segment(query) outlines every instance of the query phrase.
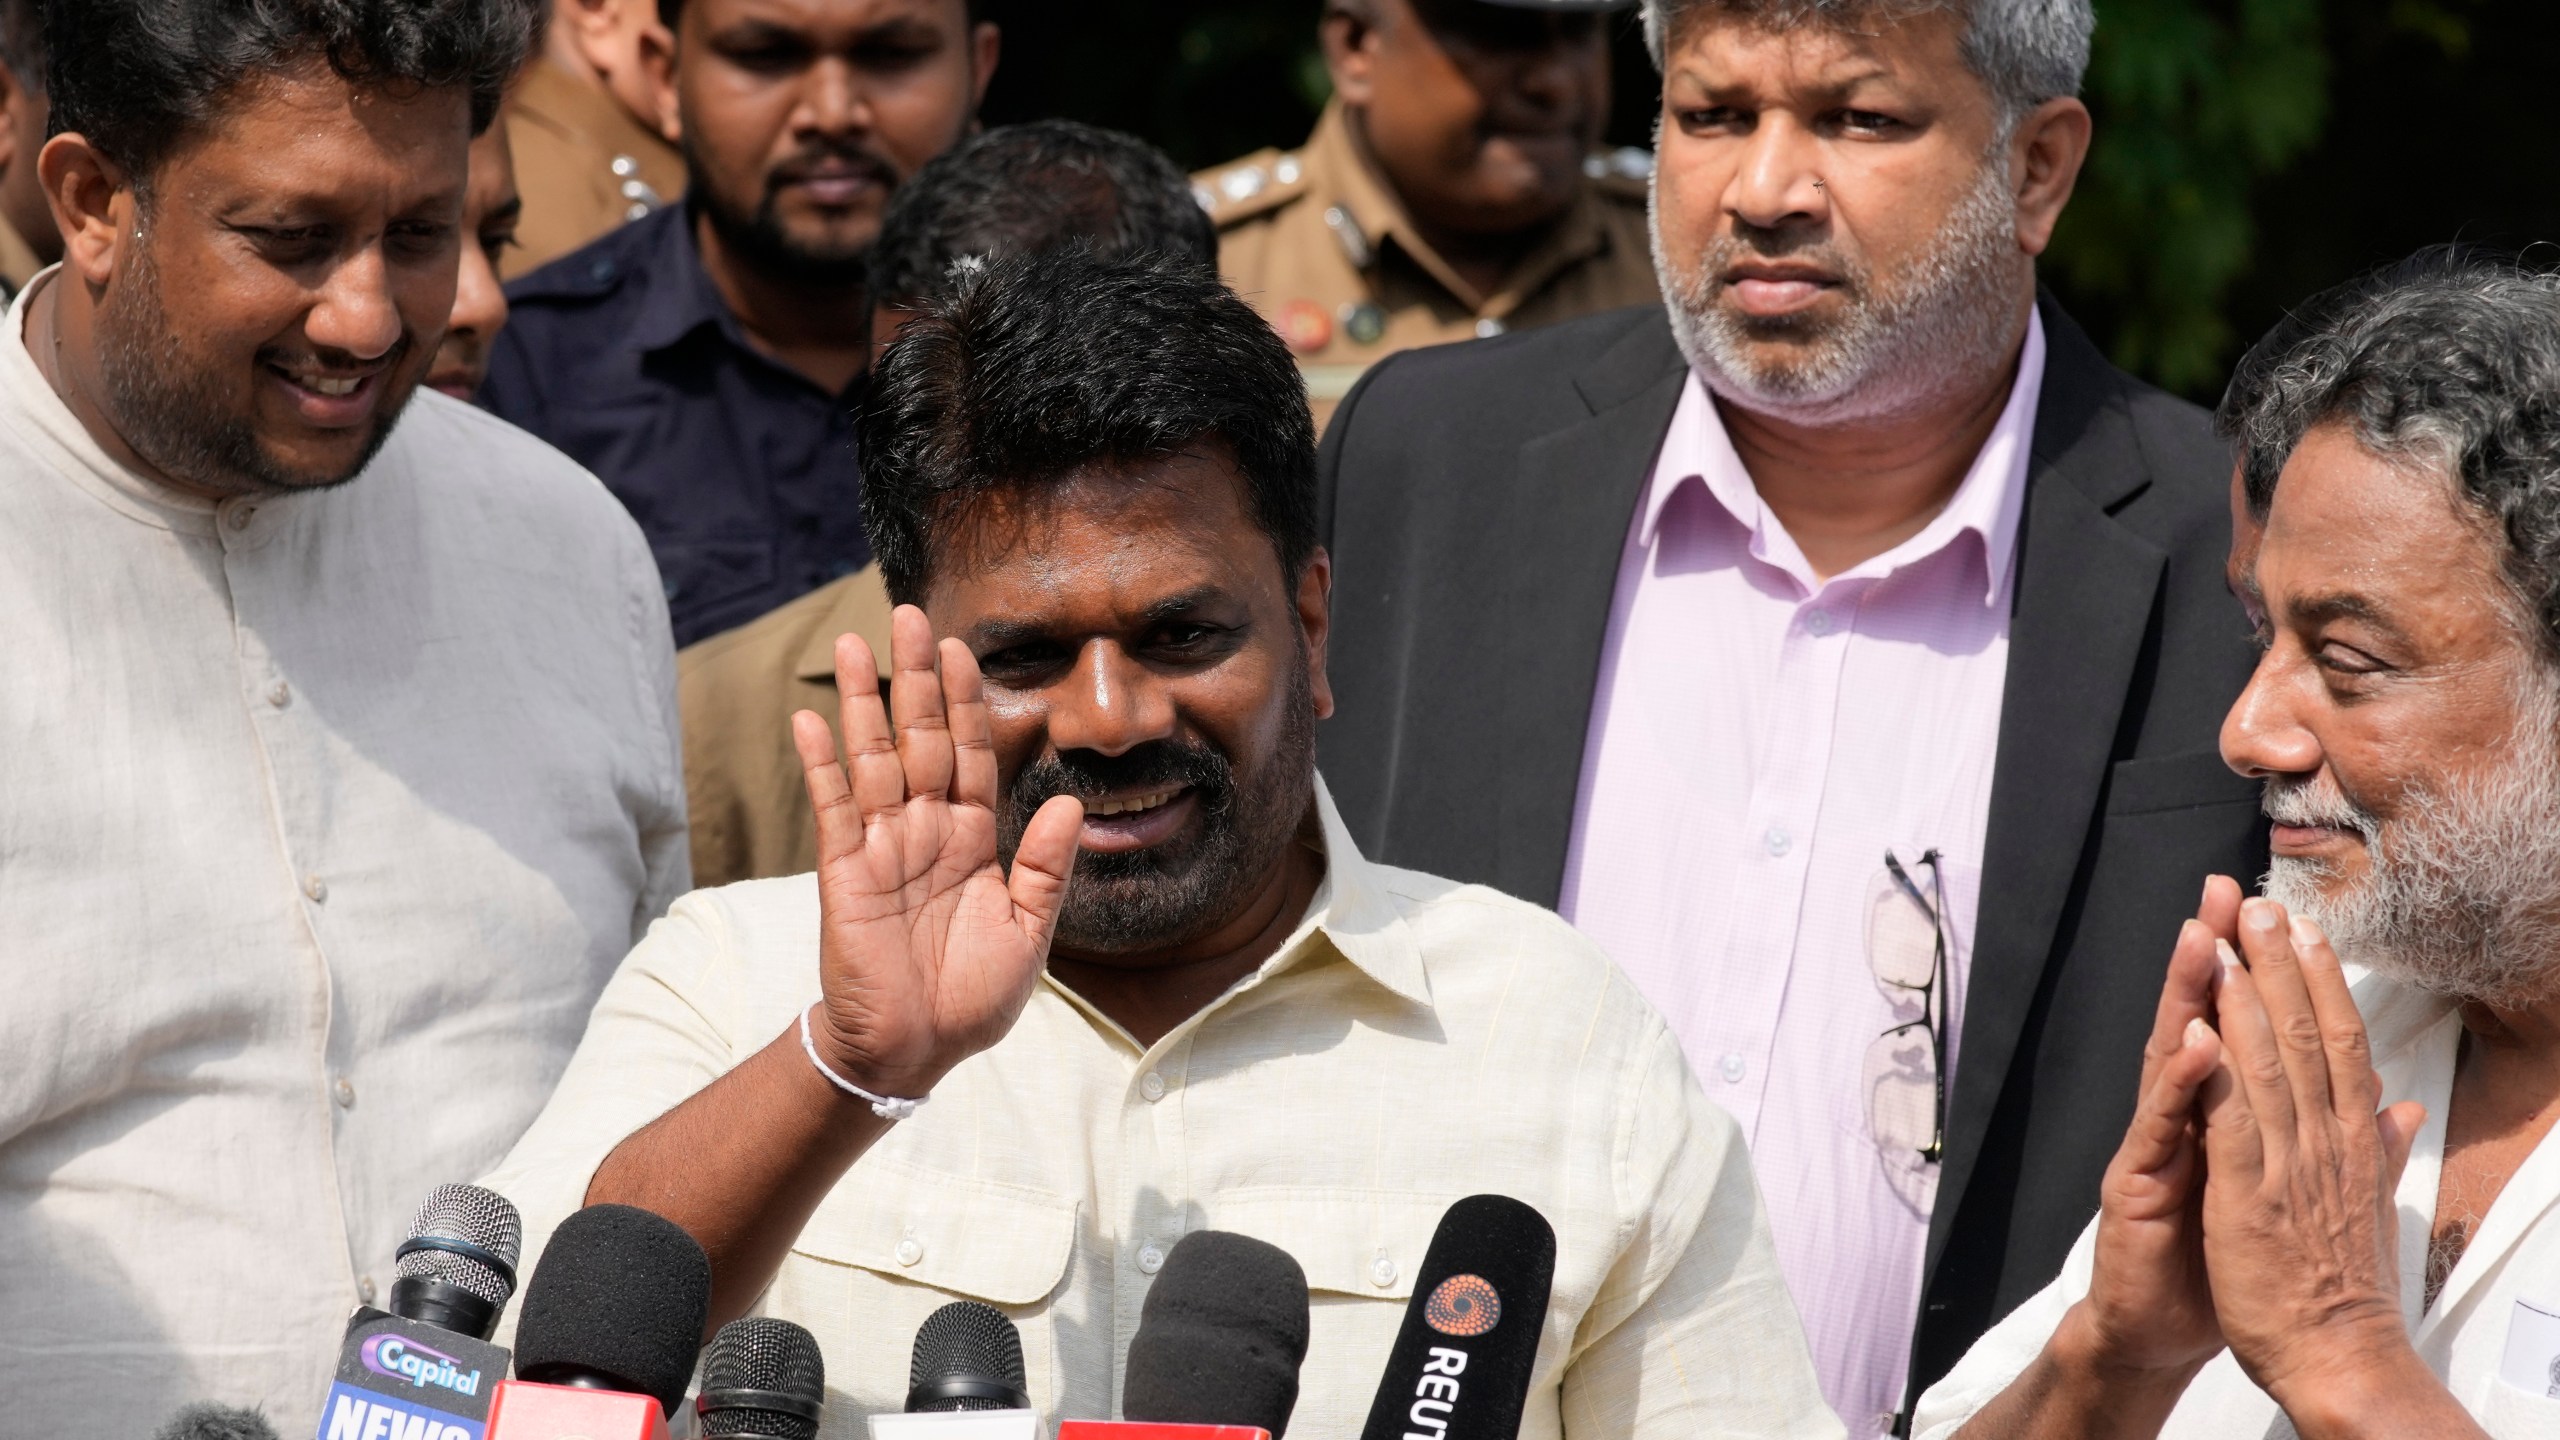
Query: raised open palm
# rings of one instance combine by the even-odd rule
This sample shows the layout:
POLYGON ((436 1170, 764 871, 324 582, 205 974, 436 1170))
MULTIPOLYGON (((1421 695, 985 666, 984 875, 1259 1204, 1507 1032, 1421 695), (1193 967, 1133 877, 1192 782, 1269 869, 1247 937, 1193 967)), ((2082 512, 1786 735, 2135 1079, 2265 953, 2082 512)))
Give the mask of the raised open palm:
POLYGON ((872 651, 857 635, 839 636, 835 651, 844 763, 823 719, 808 710, 793 715, 793 736, 815 812, 821 909, 821 1001, 813 1036, 831 1065, 865 1087, 893 1096, 922 1096, 949 1068, 1000 1039, 1019 1015, 1043 966, 1074 861, 1083 808, 1072 797, 1052 797, 1025 827, 1009 878, 997 860, 997 768, 979 671, 967 647, 955 639, 936 645, 922 610, 900 605, 893 616, 890 703, 884 711, 872 651))

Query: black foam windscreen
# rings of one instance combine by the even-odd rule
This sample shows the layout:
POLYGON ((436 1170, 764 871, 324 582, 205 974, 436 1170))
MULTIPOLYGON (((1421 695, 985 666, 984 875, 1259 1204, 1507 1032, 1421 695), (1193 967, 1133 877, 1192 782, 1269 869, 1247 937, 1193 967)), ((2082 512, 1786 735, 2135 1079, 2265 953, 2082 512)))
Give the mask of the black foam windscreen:
POLYGON ((1417 1431, 1442 1440, 1514 1440, 1519 1428, 1549 1301, 1556 1256, 1555 1232, 1535 1209, 1508 1196, 1478 1195, 1457 1201, 1443 1217, 1417 1275, 1413 1294, 1362 1434, 1362 1440, 1397 1440, 1417 1431))
POLYGON ((974 1301, 955 1301, 934 1311, 919 1328, 912 1351, 910 1389, 904 1408, 907 1413, 938 1413, 1029 1408, 1026 1373, 1019 1333, 1013 1322, 993 1307, 974 1301))
POLYGON ((213 1404, 199 1404, 186 1407, 175 1413, 155 1435, 155 1440, 277 1440, 277 1433, 261 1412, 213 1404))
POLYGON ((824 1401, 824 1366, 817 1342, 807 1329, 788 1321, 765 1317, 745 1317, 721 1328, 703 1359, 701 1391, 697 1405, 699 1434, 707 1440, 727 1440, 731 1437, 756 1437, 760 1440, 813 1440, 824 1401))
POLYGON ((653 1396, 670 1417, 676 1412, 691 1377, 709 1307, 711 1271, 703 1250, 682 1228, 652 1212, 608 1203, 579 1210, 558 1226, 525 1287, 515 1350, 517 1375, 538 1383, 601 1382, 614 1389, 653 1396))
POLYGON ((1284 1435, 1299 1391, 1299 1371, 1309 1344, 1309 1300, 1304 1271, 1288 1253, 1263 1241, 1227 1232, 1201 1231, 1185 1236, 1168 1255, 1142 1306, 1139 1327, 1131 1340, 1124 1375, 1122 1412, 1126 1420, 1162 1423, 1259 1426, 1277 1439, 1284 1435))

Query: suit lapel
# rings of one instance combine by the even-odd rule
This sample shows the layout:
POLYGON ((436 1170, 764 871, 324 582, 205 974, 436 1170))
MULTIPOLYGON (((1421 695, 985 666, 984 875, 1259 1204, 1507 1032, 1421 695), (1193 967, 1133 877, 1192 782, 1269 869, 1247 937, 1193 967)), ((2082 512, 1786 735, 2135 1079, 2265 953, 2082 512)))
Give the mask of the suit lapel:
POLYGON ((1490 701, 1500 713, 1507 773, 1484 777, 1501 795, 1495 883, 1507 892, 1553 907, 1560 895, 1592 699, 1625 538, 1688 373, 1663 316, 1657 314, 1597 358, 1574 381, 1589 415, 1523 445, 1509 494, 1500 539, 1486 554, 1534 557, 1528 564, 1506 565, 1492 653, 1502 656, 1490 701))
POLYGON ((2163 550, 2113 521, 2110 513, 2149 483, 2118 377, 2078 328, 2048 302, 2043 308, 2049 347, 2020 538, 2009 654, 1985 844, 1980 908, 1949 1114, 1947 1157, 1928 1242, 1927 1273, 1934 1277, 2049 961, 2062 915, 2093 829, 2130 683, 2146 640, 2167 558, 2163 550))

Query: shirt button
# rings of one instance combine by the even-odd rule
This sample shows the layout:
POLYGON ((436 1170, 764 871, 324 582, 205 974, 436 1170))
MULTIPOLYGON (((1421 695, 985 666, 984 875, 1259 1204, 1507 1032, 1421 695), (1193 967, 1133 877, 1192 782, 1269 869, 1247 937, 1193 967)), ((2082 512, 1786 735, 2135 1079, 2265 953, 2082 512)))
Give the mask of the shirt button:
POLYGON ((1729 1083, 1740 1083, 1745 1076, 1747 1067, 1744 1057, 1738 1053, 1728 1053, 1721 1059, 1720 1072, 1724 1080, 1729 1083))
POLYGON ((291 691, 288 683, 281 679, 277 679, 267 688, 266 697, 271 706, 284 709, 291 701, 291 691))
POLYGON ((369 1275, 359 1278, 357 1289, 361 1301, 369 1305, 374 1301, 377 1293, 375 1282, 369 1275))
POLYGON ((303 883, 303 891, 312 902, 317 903, 326 900, 328 888, 324 879, 315 873, 306 876, 303 883))
POLYGON ((1141 1248, 1137 1256, 1137 1264, 1142 1273, 1152 1275, 1161 1270, 1165 1257, 1164 1252, 1155 1244, 1151 1242, 1141 1248))
POLYGON ((897 1262, 902 1266, 913 1266, 919 1262, 923 1253, 923 1246, 912 1237, 901 1240, 897 1245, 894 1252, 897 1262))
POLYGON ((242 503, 233 505, 226 520, 229 528, 235 532, 245 530, 253 521, 256 510, 255 504, 242 503))
POLYGON ((355 1092, 351 1080, 347 1077, 342 1075, 333 1080, 332 1093, 337 1104, 342 1108, 351 1108, 355 1101, 355 1092))
POLYGON ((1160 1073, 1150 1071, 1143 1076, 1139 1086, 1140 1092, 1147 1101, 1152 1102, 1160 1100, 1166 1092, 1166 1084, 1160 1073))
POLYGON ((1834 623, 1830 612, 1822 610, 1813 610, 1806 614, 1804 624, 1808 632, 1817 637, 1826 636, 1831 632, 1834 623))
POLYGON ((1784 857, 1792 847, 1792 836, 1784 827, 1772 826, 1764 833, 1764 844, 1767 851, 1772 857, 1784 857))
POLYGON ((1370 1277, 1373 1284, 1381 1288, 1392 1286, 1397 1278, 1398 1270, 1391 1258, 1382 1251, 1376 1258, 1370 1270, 1370 1277))

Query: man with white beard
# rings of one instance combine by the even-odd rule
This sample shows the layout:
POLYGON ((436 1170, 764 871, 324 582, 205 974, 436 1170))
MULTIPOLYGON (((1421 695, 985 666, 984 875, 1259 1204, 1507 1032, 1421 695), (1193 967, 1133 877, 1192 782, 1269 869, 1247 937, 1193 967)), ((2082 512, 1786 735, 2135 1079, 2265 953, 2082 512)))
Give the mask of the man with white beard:
POLYGON ((2219 878, 2179 937, 2141 1072, 2141 1103, 2107 1175, 2102 1208, 2053 1284, 2000 1323, 1919 1405, 1917 1432, 1929 1440, 2296 1435, 2309 1439, 2560 1435, 2560 1148, 2548 1142, 2560 1105, 2560 275, 2440 250, 2313 304, 2319 317, 2257 365, 2256 395, 2236 415, 2247 456, 2235 502, 2249 518, 2232 550, 2232 585, 2246 600, 2263 654, 2222 735, 2231 766, 2263 781, 2275 852, 2262 900, 2219 878))
POLYGON ((2266 855, 2254 788, 2222 765, 2213 735, 2252 658, 2223 578, 2230 458, 2201 412, 2117 372, 2037 284, 2036 264, 2069 197, 2091 134, 2077 91, 2093 21, 2087 0, 1653 0, 1645 20, 1664 81, 1651 235, 1666 304, 1386 361, 1346 399, 1328 431, 1322 473, 1336 577, 1338 710, 1321 743, 1351 830, 1377 854, 1555 906, 1608 949, 1679 1034, 1690 1066, 1745 1130, 1827 1398, 1855 1436, 1877 1436, 1994 1321, 2050 1278, 2096 1205, 2161 974, 2157 938, 2192 910, 2208 873, 2258 874, 2266 855))

